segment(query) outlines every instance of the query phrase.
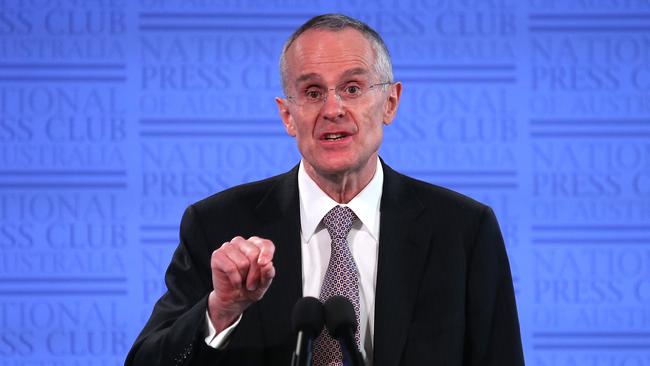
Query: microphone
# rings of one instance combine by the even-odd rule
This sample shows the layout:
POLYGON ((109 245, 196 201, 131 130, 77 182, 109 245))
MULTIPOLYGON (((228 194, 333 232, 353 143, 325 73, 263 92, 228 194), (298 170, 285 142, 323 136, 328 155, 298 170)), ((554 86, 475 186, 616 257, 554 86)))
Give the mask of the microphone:
POLYGON ((292 319, 293 327, 297 334, 297 339, 296 348, 293 354, 291 365, 294 366, 311 365, 312 359, 312 342, 320 333, 324 324, 324 312, 322 303, 317 299, 313 297, 303 297, 297 301, 293 308, 292 319))
POLYGON ((325 320, 326 326, 331 336, 340 342, 344 359, 349 362, 343 364, 350 364, 354 366, 361 366, 365 365, 362 357, 357 345, 354 335, 357 329, 357 325, 354 307, 348 299, 342 296, 333 296, 326 301, 324 305, 325 309, 325 320))

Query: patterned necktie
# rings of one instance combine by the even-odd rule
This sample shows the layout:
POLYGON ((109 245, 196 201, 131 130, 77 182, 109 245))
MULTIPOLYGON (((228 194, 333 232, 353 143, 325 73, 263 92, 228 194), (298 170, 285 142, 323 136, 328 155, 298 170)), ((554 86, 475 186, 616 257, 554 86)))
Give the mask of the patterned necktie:
MULTIPOLYGON (((352 226, 357 217, 349 207, 336 206, 324 216, 322 221, 326 227, 332 240, 331 247, 331 254, 328 266, 323 282, 319 298, 323 302, 333 296, 339 295, 348 298, 353 306, 355 311, 357 324, 359 324, 360 313, 359 284, 358 271, 347 241, 347 237, 352 226)), ((331 337, 325 328, 314 342, 313 365, 317 366, 342 365, 342 354, 339 342, 331 337)), ((355 334, 357 345, 359 345, 359 330, 355 334)))

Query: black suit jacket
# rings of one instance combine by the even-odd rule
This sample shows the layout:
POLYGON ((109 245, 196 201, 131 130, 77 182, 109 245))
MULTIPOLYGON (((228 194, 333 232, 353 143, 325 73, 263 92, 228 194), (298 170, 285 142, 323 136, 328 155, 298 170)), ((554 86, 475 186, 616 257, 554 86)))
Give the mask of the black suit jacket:
MULTIPOLYGON (((302 294, 299 203, 296 168, 287 173, 258 182, 238 186, 212 196, 188 207, 181 222, 180 241, 165 277, 168 290, 156 304, 149 320, 127 356, 126 365, 289 365, 295 341, 290 322, 292 307, 302 294), (271 239, 276 247, 274 261, 276 276, 265 296, 247 309, 224 350, 214 350, 204 344, 206 297, 212 289, 210 263, 212 250, 237 235, 248 237, 254 235, 271 239)), ((524 363, 510 270, 502 237, 495 216, 489 207, 454 192, 403 176, 384 165, 384 184, 380 207, 381 214, 375 306, 374 361, 375 366, 413 365, 470 366, 518 366, 524 363)))

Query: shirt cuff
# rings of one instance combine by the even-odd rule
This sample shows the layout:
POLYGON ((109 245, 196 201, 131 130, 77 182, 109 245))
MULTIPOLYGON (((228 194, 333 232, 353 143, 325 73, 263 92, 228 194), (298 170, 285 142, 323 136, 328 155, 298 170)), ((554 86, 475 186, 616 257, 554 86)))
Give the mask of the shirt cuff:
POLYGON ((208 333, 204 340, 207 345, 212 348, 217 349, 223 349, 227 345, 229 336, 239 323, 243 315, 240 315, 234 323, 222 331, 218 335, 209 317, 208 311, 206 309, 206 320, 208 333))

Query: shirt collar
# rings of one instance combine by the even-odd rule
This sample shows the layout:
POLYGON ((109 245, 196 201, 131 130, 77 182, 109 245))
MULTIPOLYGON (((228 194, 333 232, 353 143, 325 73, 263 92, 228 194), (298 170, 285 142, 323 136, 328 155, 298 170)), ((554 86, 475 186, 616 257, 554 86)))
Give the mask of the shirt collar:
MULTIPOLYGON (((320 188, 305 171, 302 159, 298 171, 298 183, 300 202, 301 234, 305 242, 309 242, 312 236, 315 234, 322 219, 333 207, 340 204, 331 198, 324 192, 320 188)), ((362 224, 361 230, 366 230, 374 239, 378 241, 379 233, 379 212, 383 183, 383 170, 379 159, 377 159, 377 166, 372 179, 348 204, 341 204, 341 206, 348 206, 357 216, 362 224)))

